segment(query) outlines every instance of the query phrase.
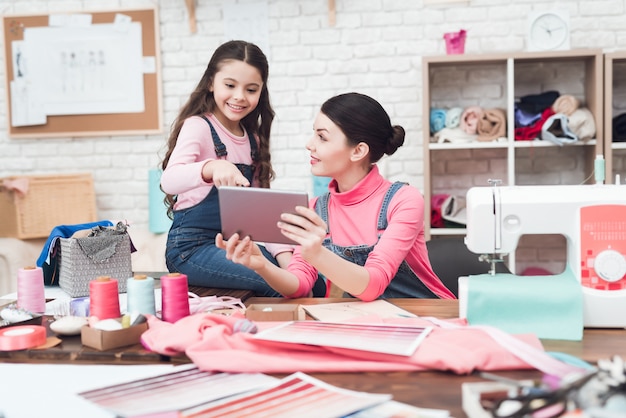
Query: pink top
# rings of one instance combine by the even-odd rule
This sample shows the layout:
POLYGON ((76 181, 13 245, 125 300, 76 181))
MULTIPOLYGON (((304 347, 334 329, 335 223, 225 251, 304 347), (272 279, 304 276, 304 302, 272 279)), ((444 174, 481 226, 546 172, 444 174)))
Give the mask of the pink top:
MULTIPOLYGON (((205 198, 213 187, 213 183, 206 183, 202 177, 202 168, 209 161, 225 158, 218 158, 213 145, 210 128, 206 121, 199 116, 193 116, 186 119, 181 128, 176 145, 172 153, 168 164, 161 177, 161 185, 165 193, 178 196, 173 209, 178 210, 188 208, 197 204, 205 198)), ((231 162, 250 165, 252 162, 250 145, 247 133, 240 137, 234 135, 224 127, 213 115, 206 115, 213 125, 219 137, 227 148, 228 154, 225 159, 231 162)), ((259 187, 258 183, 252 186, 259 187)))
MULTIPOLYGON (((372 301, 381 296, 395 275, 402 261, 406 260, 411 269, 434 294, 443 299, 455 299, 454 295, 441 281, 432 269, 428 256, 424 235, 424 200, 418 189, 407 185, 399 189, 389 204, 387 216, 388 225, 372 252, 368 256, 365 266, 371 278, 363 294, 353 296, 365 301, 372 301)), ((331 195, 328 210, 329 216, 328 220, 333 242, 338 246, 371 245, 376 243, 378 238, 377 221, 383 198, 391 183, 380 175, 378 168, 374 166, 368 175, 364 178, 351 190, 342 193, 336 192, 336 181, 331 181, 329 188, 331 195)), ((287 269, 298 276, 300 283, 299 289, 288 298, 307 297, 317 278, 317 270, 302 258, 297 246, 293 257, 287 269)), ((310 207, 314 207, 316 198, 310 200, 310 207)))
MULTIPOLYGON (((161 177, 161 186, 164 192, 168 194, 177 195, 177 200, 174 206, 174 210, 185 209, 196 205, 206 198, 213 186, 213 182, 205 182, 202 176, 202 168, 209 160, 224 159, 234 163, 250 165, 252 161, 250 144, 247 132, 241 137, 235 136, 223 126, 213 114, 206 114, 228 152, 226 158, 217 156, 213 142, 210 128, 206 121, 199 116, 191 116, 184 121, 177 139, 176 145, 170 157, 168 164, 161 177)), ((266 244, 266 248, 273 255, 292 250, 293 246, 281 244, 266 244)), ((252 186, 259 187, 258 180, 254 179, 252 186)))

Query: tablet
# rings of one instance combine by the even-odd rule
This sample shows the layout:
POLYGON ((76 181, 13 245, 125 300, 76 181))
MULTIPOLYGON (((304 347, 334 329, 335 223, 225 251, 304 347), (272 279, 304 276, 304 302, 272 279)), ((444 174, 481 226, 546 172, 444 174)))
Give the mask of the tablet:
POLYGON ((277 225, 282 213, 295 213, 295 206, 301 206, 308 207, 308 196, 306 192, 300 191, 292 191, 262 188, 223 186, 218 188, 218 193, 222 233, 226 240, 235 233, 239 233, 241 237, 250 236, 253 241, 272 243, 295 244, 294 242, 283 235, 277 225))

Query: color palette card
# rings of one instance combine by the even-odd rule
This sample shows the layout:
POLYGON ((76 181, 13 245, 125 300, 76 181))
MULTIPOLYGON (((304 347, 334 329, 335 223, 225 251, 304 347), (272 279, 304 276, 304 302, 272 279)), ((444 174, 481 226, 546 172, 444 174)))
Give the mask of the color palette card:
POLYGON ((343 417, 360 410, 374 406, 391 399, 391 395, 385 394, 374 394, 347 390, 333 386, 305 374, 298 372, 284 378, 275 384, 247 394, 239 395, 223 400, 214 402, 181 412, 179 416, 183 418, 229 418, 260 417, 285 418, 311 416, 322 418, 343 417))
POLYGON ((431 327, 413 327, 382 324, 340 323, 313 321, 293 321, 259 332, 253 338, 280 342, 304 344, 329 347, 333 347, 404 356, 411 356, 432 329, 431 327))

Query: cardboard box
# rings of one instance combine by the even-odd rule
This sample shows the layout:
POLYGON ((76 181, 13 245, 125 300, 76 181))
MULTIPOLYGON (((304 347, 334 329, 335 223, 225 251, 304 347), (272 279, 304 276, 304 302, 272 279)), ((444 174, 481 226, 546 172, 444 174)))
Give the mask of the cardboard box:
POLYGON ((251 304, 246 310, 246 318, 253 321, 288 321, 305 320, 306 316, 305 312, 301 305, 287 304, 251 304))
POLYGON ((102 351, 137 344, 140 342, 140 337, 148 328, 147 323, 143 323, 119 330, 105 331, 90 327, 88 325, 81 327, 81 341, 83 345, 102 351))

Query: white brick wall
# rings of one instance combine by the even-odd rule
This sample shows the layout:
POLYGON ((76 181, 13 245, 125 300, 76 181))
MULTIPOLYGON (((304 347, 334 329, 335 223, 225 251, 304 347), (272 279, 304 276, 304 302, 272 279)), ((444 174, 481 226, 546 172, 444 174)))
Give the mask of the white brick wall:
MULTIPOLYGON (((337 0, 336 26, 329 28, 327 2, 322 0, 268 0, 270 35, 270 93, 277 116, 273 129, 273 162, 278 175, 273 187, 312 189, 304 144, 310 134, 313 117, 323 101, 332 95, 348 91, 360 91, 378 98, 396 123, 403 125, 407 132, 406 144, 382 164, 385 173, 393 179, 408 181, 421 189, 423 185, 421 91, 421 56, 445 54, 443 33, 463 28, 469 32, 465 52, 478 53, 525 49, 528 12, 535 9, 566 8, 571 13, 571 48, 593 47, 608 50, 626 48, 626 0, 579 1, 573 0, 549 1, 473 0, 467 4, 425 7, 420 0, 337 0)), ((148 224, 147 172, 158 165, 169 127, 179 108, 201 76, 214 48, 223 41, 222 0, 196 0, 198 32, 191 35, 184 0, 113 0, 0 0, 1 14, 17 14, 95 11, 150 6, 155 3, 159 6, 162 64, 164 122, 163 135, 116 137, 13 139, 7 136, 6 82, 0 85, 0 177, 26 173, 91 172, 94 176, 100 218, 127 218, 140 225, 148 224)), ((454 162, 442 161, 436 172, 443 177, 435 183, 459 176, 452 171, 471 160, 480 159, 481 151, 473 151, 454 162)), ((502 95, 500 84, 493 82, 480 91, 464 91, 469 96, 481 95, 490 103, 500 103, 502 95)), ((550 150, 550 166, 567 168, 580 163, 562 150, 550 150)), ((498 170, 505 167, 496 160, 471 163, 477 170, 469 181, 483 183, 485 164, 496 164, 498 170)), ((573 79, 572 91, 580 91, 575 69, 562 69, 561 78, 573 79)), ((613 163, 616 169, 626 170, 626 156, 621 151, 613 163)), ((487 69, 474 75, 490 80, 492 73, 487 69)), ((0 77, 5 80, 5 61, 0 64, 0 77)), ((535 158, 527 163, 537 168, 542 158, 535 158)))

